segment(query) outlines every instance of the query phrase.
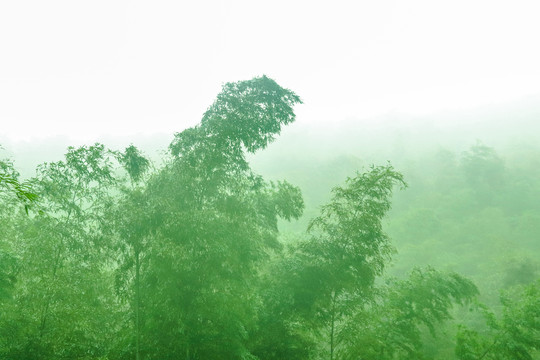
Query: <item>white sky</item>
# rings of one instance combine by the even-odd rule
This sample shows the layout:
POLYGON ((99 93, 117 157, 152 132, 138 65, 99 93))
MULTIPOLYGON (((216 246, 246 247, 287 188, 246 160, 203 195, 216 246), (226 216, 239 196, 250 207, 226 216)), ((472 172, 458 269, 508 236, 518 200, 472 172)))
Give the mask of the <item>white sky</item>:
POLYGON ((513 101, 527 95, 540 93, 540 1, 455 0, 299 1, 290 0, 174 1, 59 0, 0 1, 0 135, 14 141, 63 135, 82 141, 92 141, 101 135, 124 136, 131 134, 173 133, 198 122, 224 82, 242 80, 265 74, 299 94, 306 103, 296 110, 300 121, 317 123, 379 114, 391 111, 421 113, 513 101))

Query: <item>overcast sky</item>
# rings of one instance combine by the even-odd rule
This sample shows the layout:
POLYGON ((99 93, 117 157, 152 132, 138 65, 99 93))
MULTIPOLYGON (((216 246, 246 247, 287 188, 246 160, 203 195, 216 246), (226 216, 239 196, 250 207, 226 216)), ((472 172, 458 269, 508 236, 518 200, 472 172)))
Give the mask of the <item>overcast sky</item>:
POLYGON ((242 80, 265 74, 298 93, 306 103, 297 109, 299 121, 316 124, 391 112, 422 113, 514 101, 528 95, 540 93, 540 4, 537 0, 485 1, 463 0, 296 1, 292 0, 254 1, 137 1, 21 0, 0 2, 0 134, 12 140, 25 140, 62 135, 81 141, 93 141, 102 135, 173 133, 198 122, 224 82, 242 80))

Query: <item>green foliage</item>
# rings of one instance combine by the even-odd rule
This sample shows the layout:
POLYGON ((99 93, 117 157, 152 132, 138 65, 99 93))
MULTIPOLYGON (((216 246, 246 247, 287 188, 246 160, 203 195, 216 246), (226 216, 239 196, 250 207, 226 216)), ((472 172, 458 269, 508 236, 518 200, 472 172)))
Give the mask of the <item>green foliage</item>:
POLYGON ((292 105, 299 102, 299 97, 265 77, 254 80, 225 85, 214 104, 206 112, 200 125, 177 134, 170 148, 174 156, 166 166, 149 179, 144 189, 128 192, 120 203, 116 217, 121 221, 115 226, 122 249, 122 263, 118 278, 125 295, 137 298, 131 304, 140 326, 141 356, 160 359, 184 357, 193 358, 244 358, 249 356, 246 341, 249 329, 254 326, 256 296, 252 288, 257 279, 257 268, 268 256, 268 252, 279 247, 277 222, 278 216, 288 220, 301 216, 303 203, 299 189, 286 182, 268 183, 250 170, 245 158, 244 149, 251 151, 265 147, 282 126, 294 120, 292 105), (170 332, 166 335, 160 330, 165 323, 170 332), (129 283, 134 284, 135 290, 129 291, 129 283))
POLYGON ((1 350, 2 356, 8 358, 34 358, 39 359, 96 357, 106 352, 108 322, 107 317, 107 307, 113 300, 106 296, 109 287, 101 276, 103 268, 100 249, 100 225, 104 222, 103 211, 109 204, 109 192, 114 182, 112 175, 112 166, 103 145, 97 144, 91 147, 69 148, 65 160, 43 165, 39 168, 38 177, 33 180, 34 187, 40 196, 40 205, 43 211, 32 218, 19 219, 17 235, 7 240, 10 247, 16 251, 18 266, 15 285, 12 290, 13 300, 4 306, 4 316, 0 317, 0 327, 4 333, 3 338, 11 339, 1 350))
MULTIPOLYGON (((267 302, 283 302, 283 304, 271 306, 276 310, 285 311, 289 313, 278 326, 287 334, 292 333, 296 322, 304 322, 303 328, 309 330, 317 341, 327 341, 330 352, 330 358, 333 358, 337 342, 338 326, 343 323, 355 308, 364 304, 372 297, 375 278, 381 274, 392 250, 387 237, 382 228, 381 220, 390 208, 390 196, 395 185, 405 186, 402 175, 389 165, 377 167, 373 166, 366 173, 359 173, 356 177, 347 179, 345 186, 334 188, 332 201, 321 208, 321 215, 310 222, 308 230, 311 237, 295 246, 293 254, 277 264, 277 276, 280 280, 272 285, 282 288, 274 288, 273 292, 280 294, 280 299, 267 298, 267 302)), ((287 344, 282 337, 271 337, 262 330, 266 341, 277 342, 268 344, 260 343, 258 351, 287 344)), ((286 353, 283 348, 279 354, 286 353)))
POLYGON ((423 269, 416 269, 412 271, 407 279, 403 280, 392 279, 383 287, 379 288, 373 300, 346 322, 339 335, 344 349, 340 352, 343 359, 421 359, 425 357, 422 332, 427 328, 433 337, 437 336, 437 328, 446 321, 452 319, 451 310, 455 304, 463 305, 473 299, 478 293, 475 284, 455 273, 442 273, 431 268, 423 269))
POLYGON ((226 141, 233 146, 237 146, 239 141, 249 153, 265 148, 280 132, 282 126, 291 123, 296 119, 292 107, 301 102, 300 98, 290 90, 282 88, 273 80, 265 76, 250 80, 225 84, 216 100, 208 109, 203 116, 200 128, 204 129, 207 137, 217 137, 222 141, 226 141))
POLYGON ((369 171, 347 179, 345 187, 337 187, 333 189, 333 198, 330 203, 322 207, 321 215, 312 220, 307 230, 313 235, 312 240, 302 245, 302 251, 316 263, 325 268, 323 272, 330 274, 332 287, 337 293, 362 286, 367 287, 373 283, 375 277, 382 274, 385 264, 389 259, 392 249, 382 227, 382 219, 390 208, 390 196, 395 185, 406 186, 402 175, 394 170, 391 165, 376 167, 372 167, 369 171))
POLYGON ((529 285, 520 287, 501 293, 501 303, 503 307, 501 316, 497 317, 494 313, 485 308, 481 308, 486 320, 487 329, 482 332, 464 327, 461 328, 457 336, 456 356, 461 360, 476 359, 491 359, 495 360, 512 359, 532 360, 538 357, 540 350, 540 280, 529 285))
MULTIPOLYGON (((68 149, 64 160, 40 165, 36 177, 23 182, 10 161, 0 161, 0 358, 13 359, 326 359, 448 359, 453 348, 458 359, 536 359, 539 355, 540 284, 537 280, 540 266, 536 257, 540 208, 535 200, 540 182, 530 175, 534 159, 522 159, 520 169, 480 142, 460 157, 445 151, 420 163, 430 170, 406 168, 410 188, 391 202, 394 189, 407 187, 403 175, 390 165, 376 166, 350 177, 327 196, 322 191, 364 163, 358 157, 342 157, 329 164, 303 164, 294 170, 307 190, 306 203, 299 188, 286 181, 267 181, 251 169, 247 155, 265 148, 295 116, 293 106, 301 102, 298 96, 266 77, 226 84, 198 125, 176 134, 162 167, 156 169, 133 144, 122 151, 110 151, 100 144, 68 149), (279 234, 284 222, 299 219, 308 203, 308 214, 316 213, 314 203, 326 202, 302 234, 279 234), (475 277, 487 303, 468 312, 465 306, 474 303, 480 292, 472 282, 453 270, 475 277), (394 269, 389 266, 396 245, 403 254, 394 269), (500 288, 505 289, 499 306, 489 300, 500 288), (23 212, 21 204, 34 205, 39 211, 23 212), (451 271, 438 271, 425 263, 436 263, 451 271), (383 277, 390 270, 396 277, 383 277), (458 328, 456 343, 451 335, 458 328)), ((290 230, 306 221, 289 225, 290 230)))
POLYGON ((15 278, 14 274, 16 269, 16 259, 11 254, 0 249, 0 263, 2 266, 0 272, 0 305, 4 299, 10 297, 12 288, 13 288, 15 282, 15 278))
POLYGON ((504 180, 504 164, 501 158, 496 153, 494 149, 480 143, 477 143, 471 147, 469 151, 465 152, 462 159, 462 167, 468 181, 475 186, 478 187, 493 185, 492 186, 500 185, 504 180))
POLYGON ((142 180, 142 176, 149 171, 150 161, 143 156, 140 152, 134 145, 129 145, 123 153, 117 153, 116 156, 118 160, 127 172, 129 176, 132 183, 136 183, 142 180))
POLYGON ((4 190, 1 192, 7 192, 10 194, 15 195, 17 200, 24 205, 25 211, 28 215, 28 211, 33 203, 37 201, 38 197, 32 190, 31 184, 27 181, 22 183, 18 180, 19 174, 14 168, 12 163, 8 161, 4 161, 0 160, 0 190, 4 190))
POLYGON ((4 240, 16 235, 16 230, 13 223, 15 217, 17 219, 17 209, 22 202, 26 215, 31 207, 36 203, 38 197, 32 190, 29 182, 19 182, 19 173, 16 171, 12 162, 8 160, 0 160, 0 200, 1 204, 0 213, 0 228, 3 232, 0 236, 0 308, 5 300, 11 298, 16 280, 16 275, 19 265, 16 252, 11 245, 4 240))
POLYGON ((497 306, 499 289, 529 282, 539 276, 540 263, 537 259, 540 210, 538 202, 532 201, 540 188, 537 166, 534 153, 529 154, 530 158, 521 156, 513 161, 506 161, 492 149, 479 144, 459 157, 446 151, 436 156, 427 155, 407 170, 410 187, 407 192, 397 194, 386 230, 394 240, 400 255, 396 262, 395 274, 403 273, 415 266, 429 264, 459 272, 473 279, 478 285, 482 294, 482 300, 492 306, 497 306), (427 166, 433 173, 427 174, 427 166), (474 150, 478 145, 482 150, 474 150))

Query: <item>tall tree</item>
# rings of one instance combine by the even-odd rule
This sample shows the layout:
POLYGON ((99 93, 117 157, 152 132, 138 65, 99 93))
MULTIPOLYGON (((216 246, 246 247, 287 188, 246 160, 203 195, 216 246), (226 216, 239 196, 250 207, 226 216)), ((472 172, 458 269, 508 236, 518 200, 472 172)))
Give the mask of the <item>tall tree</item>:
POLYGON ((277 240, 277 217, 291 219, 299 216, 304 208, 299 189, 286 182, 267 182, 251 171, 244 152, 254 152, 267 146, 280 131, 282 126, 294 121, 293 105, 300 103, 299 97, 266 76, 250 80, 225 84, 213 105, 209 107, 199 125, 177 134, 170 146, 172 157, 169 163, 149 181, 145 191, 147 201, 145 208, 152 209, 148 219, 152 245, 146 258, 145 274, 141 278, 141 296, 145 298, 144 331, 144 355, 150 358, 169 359, 183 358, 190 359, 217 359, 246 358, 250 356, 246 343, 249 328, 254 326, 256 298, 254 287, 258 268, 272 250, 281 246, 277 240))
POLYGON ((322 208, 321 215, 313 220, 308 229, 312 236, 311 240, 301 246, 301 252, 308 262, 307 272, 309 277, 313 279, 312 271, 319 273, 319 279, 312 289, 317 291, 317 296, 313 298, 314 309, 318 314, 328 330, 329 358, 334 359, 337 343, 337 327, 349 308, 356 302, 362 302, 369 297, 376 277, 382 274, 385 266, 393 250, 382 227, 382 219, 390 208, 392 191, 395 185, 406 186, 402 175, 389 166, 372 167, 369 171, 347 179, 346 186, 334 188, 332 201, 322 208))
MULTIPOLYGON (((333 197, 329 204, 322 207, 321 215, 312 220, 308 229, 310 238, 299 243, 294 249, 294 253, 280 264, 282 281, 279 285, 284 288, 290 303, 288 307, 290 312, 303 315, 301 321, 309 323, 311 334, 320 334, 318 342, 326 343, 328 358, 334 359, 338 345, 337 334, 344 318, 356 307, 361 306, 371 298, 375 278, 381 274, 393 250, 382 227, 382 219, 390 208, 390 197, 395 185, 406 186, 402 175, 393 169, 391 165, 373 167, 366 172, 347 179, 345 186, 339 186, 333 189, 333 197)), ((294 314, 288 323, 294 323, 299 320, 294 314)))
POLYGON ((140 360, 141 308, 141 293, 140 288, 142 260, 147 255, 148 239, 149 235, 148 230, 152 228, 147 222, 150 211, 142 183, 150 169, 150 162, 135 146, 131 145, 122 152, 116 153, 116 157, 126 172, 131 184, 122 188, 122 195, 117 206, 113 208, 111 215, 113 219, 111 232, 118 235, 118 241, 112 242, 115 253, 119 254, 119 265, 116 271, 116 284, 117 290, 123 300, 130 299, 133 316, 135 345, 135 359, 140 360))

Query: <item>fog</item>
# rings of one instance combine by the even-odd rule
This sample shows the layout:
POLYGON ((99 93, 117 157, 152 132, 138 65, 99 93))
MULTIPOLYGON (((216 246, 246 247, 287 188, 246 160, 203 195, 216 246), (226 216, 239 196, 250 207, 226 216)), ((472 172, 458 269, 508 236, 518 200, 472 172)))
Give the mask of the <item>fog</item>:
MULTIPOLYGON (((1 335, 5 341, 0 350, 7 356, 60 360, 62 351, 77 357, 90 350, 92 358, 120 359, 138 357, 149 359, 183 355, 187 358, 238 358, 243 351, 258 359, 338 359, 347 357, 465 359, 483 357, 513 359, 519 352, 537 358, 540 213, 537 196, 540 190, 538 122, 540 108, 534 96, 518 102, 460 110, 417 115, 394 112, 367 118, 345 118, 325 123, 294 122, 276 133, 276 140, 246 157, 253 171, 270 181, 258 201, 282 197, 268 223, 273 245, 266 245, 269 257, 239 255, 262 245, 256 218, 242 225, 220 222, 221 216, 236 217, 243 208, 255 217, 260 210, 244 202, 221 209, 220 201, 244 201, 234 185, 222 195, 213 195, 212 181, 253 182, 233 168, 214 180, 217 172, 201 183, 206 166, 205 141, 176 153, 176 148, 190 139, 186 133, 97 138, 106 148, 74 142, 64 136, 35 141, 3 141, 3 223, 6 230, 2 243, 3 270, 1 335), (377 198, 392 209, 380 213, 377 226, 358 218, 358 230, 340 235, 328 231, 326 221, 343 221, 330 209, 343 202, 335 196, 351 191, 360 185, 358 203, 345 215, 377 213, 369 201, 368 191, 395 190, 394 196, 377 198), (10 170, 36 197, 22 208, 10 194, 10 170), (153 163, 149 175, 138 175, 129 164, 144 164, 142 153, 153 163), (408 183, 406 189, 376 183, 384 176, 408 183), (350 236, 358 236, 355 250, 339 243, 350 236), (247 327, 247 339, 228 326, 240 323, 247 327), (189 199, 199 194, 215 204, 202 205, 189 199), (354 268, 358 278, 350 284, 344 274, 354 268), (32 320, 32 306, 43 309, 39 320, 32 320), (227 318, 215 312, 238 305, 227 318), (180 227, 163 224, 166 218, 181 220, 180 227), (380 243, 379 248, 368 256, 366 245, 380 243), (335 254, 321 247, 325 235, 335 254), (186 326, 203 315, 208 323, 186 326), (80 339, 64 337, 72 331, 80 331, 80 339), (164 313, 176 314, 176 320, 163 320, 164 313), (155 292, 165 295, 166 303, 154 297, 155 292), (107 171, 114 171, 116 178, 112 183, 107 171), (131 177, 131 188, 121 168, 131 177), (348 257, 349 266, 337 261, 348 257), (93 324, 77 330, 87 320, 93 324), (69 231, 54 230, 58 224, 69 231), (285 206, 283 201, 299 202, 285 206), (515 325, 530 320, 530 325, 515 325)), ((190 131, 203 131, 203 124, 190 131)))
POLYGON ((0 4, 0 355, 1 359, 247 359, 460 359, 540 359, 540 54, 535 45, 540 28, 534 1, 376 2, 275 2, 269 5, 237 0, 193 3, 124 1, 86 4, 63 1, 0 4))

